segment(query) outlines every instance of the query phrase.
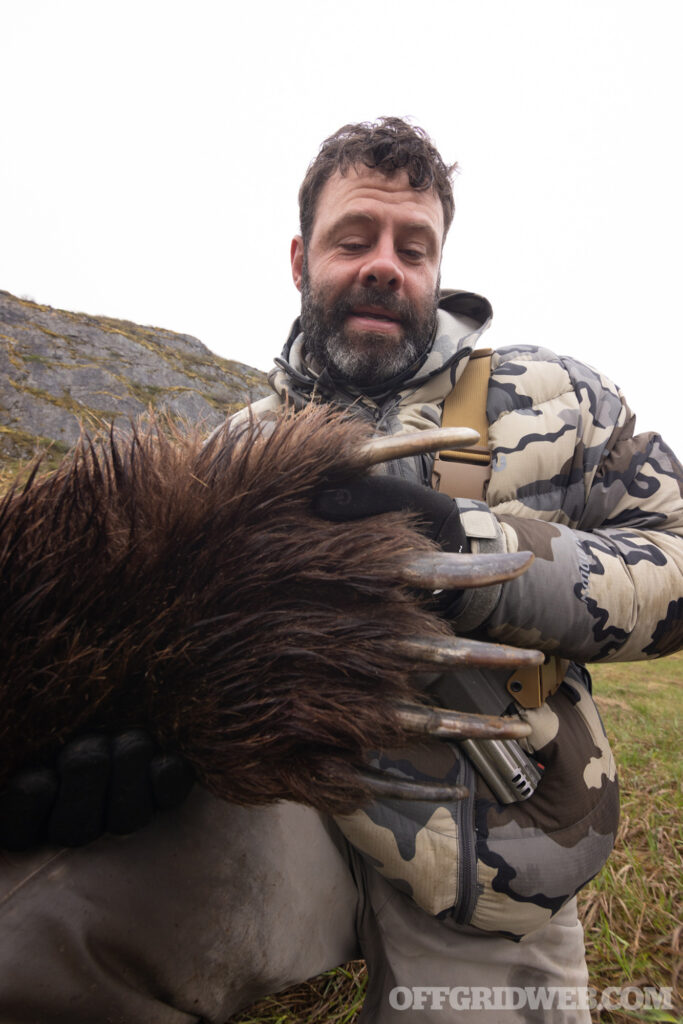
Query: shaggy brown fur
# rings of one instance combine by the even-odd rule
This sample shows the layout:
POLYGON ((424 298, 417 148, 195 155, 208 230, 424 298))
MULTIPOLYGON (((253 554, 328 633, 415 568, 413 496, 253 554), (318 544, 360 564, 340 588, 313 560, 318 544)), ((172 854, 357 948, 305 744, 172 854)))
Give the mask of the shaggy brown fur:
POLYGON ((267 438, 257 424, 202 445, 193 437, 167 438, 158 426, 93 442, 85 439, 56 472, 7 497, 0 508, 0 740, 3 752, 0 785, 23 764, 50 755, 69 738, 95 728, 110 732, 137 725, 147 728, 164 748, 180 750, 195 767, 199 779, 217 795, 247 805, 290 797, 324 810, 345 812, 369 798, 356 773, 367 749, 398 744, 404 739, 392 713, 392 698, 410 696, 409 667, 394 647, 406 635, 443 636, 446 630, 397 579, 397 554, 432 547, 400 514, 336 525, 320 520, 309 511, 313 493, 359 470, 366 428, 319 409, 282 419, 267 438))

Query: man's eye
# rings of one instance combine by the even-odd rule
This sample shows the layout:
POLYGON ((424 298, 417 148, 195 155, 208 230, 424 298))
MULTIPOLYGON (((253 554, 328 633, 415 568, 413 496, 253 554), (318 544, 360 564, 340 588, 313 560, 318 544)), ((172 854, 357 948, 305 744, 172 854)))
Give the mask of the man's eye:
POLYGON ((425 255, 423 251, 414 249, 402 249, 401 254, 407 259, 413 261, 419 261, 423 259, 425 255))
POLYGON ((366 243, 358 242, 341 242, 340 246, 343 250, 351 252, 356 252, 361 251, 367 247, 366 243))

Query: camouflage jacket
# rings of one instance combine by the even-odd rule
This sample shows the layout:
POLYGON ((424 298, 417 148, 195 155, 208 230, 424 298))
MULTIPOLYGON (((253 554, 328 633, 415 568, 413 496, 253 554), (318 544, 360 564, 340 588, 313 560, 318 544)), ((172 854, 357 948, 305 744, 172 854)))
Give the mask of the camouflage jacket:
MULTIPOLYGON (((487 404, 493 467, 486 503, 457 500, 473 550, 532 550, 537 557, 531 569, 517 580, 467 594, 453 622, 454 630, 556 653, 572 662, 561 688, 538 710, 522 712, 534 729, 525 745, 546 768, 535 795, 522 803, 500 804, 457 747, 441 743, 373 755, 376 766, 421 779, 449 778, 469 785, 471 798, 451 806, 383 801, 337 821, 345 834, 370 863, 425 909, 457 927, 474 927, 516 938, 541 925, 600 869, 612 848, 619 814, 615 765, 591 693, 585 661, 648 658, 670 653, 683 643, 683 470, 667 446, 654 434, 633 436, 634 418, 616 385, 590 367, 542 348, 523 346, 494 352, 487 404)), ((470 293, 447 293, 442 300, 434 344, 416 373, 394 380, 374 396, 340 388, 307 366, 297 322, 270 381, 275 393, 254 406, 257 416, 272 416, 285 399, 299 406, 316 399, 350 407, 388 434, 440 424, 443 400, 456 384, 478 339, 491 319, 487 301, 470 293)), ((478 670, 470 669, 430 679, 432 700, 459 707, 464 693, 476 692, 478 670)), ((429 456, 393 463, 389 471, 428 483, 432 474, 429 456)), ((503 692, 504 680, 489 672, 486 677, 503 692)))

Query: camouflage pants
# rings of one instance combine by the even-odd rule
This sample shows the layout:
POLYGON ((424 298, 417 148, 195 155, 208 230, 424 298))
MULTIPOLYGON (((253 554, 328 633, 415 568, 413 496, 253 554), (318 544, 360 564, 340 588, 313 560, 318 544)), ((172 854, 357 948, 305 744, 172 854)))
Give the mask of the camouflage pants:
MULTIPOLYGON (((218 801, 197 787, 182 809, 159 817, 144 831, 126 838, 108 837, 82 850, 46 850, 27 856, 0 854, 0 1024, 198 1024, 223 1024, 231 1014, 255 1000, 359 955, 359 944, 370 965, 371 982, 362 1019, 375 1024, 413 1020, 415 1012, 391 1009, 390 991, 394 986, 585 984, 582 937, 574 906, 567 908, 549 924, 520 943, 451 931, 427 916, 361 861, 333 828, 314 812, 291 803, 263 809, 240 809, 218 801)), ((469 1014, 445 1009, 426 1016, 445 1023, 452 1020, 558 1021, 574 1024, 590 1019, 570 1014, 528 1016, 514 1011, 491 1019, 484 1010, 469 1014)))

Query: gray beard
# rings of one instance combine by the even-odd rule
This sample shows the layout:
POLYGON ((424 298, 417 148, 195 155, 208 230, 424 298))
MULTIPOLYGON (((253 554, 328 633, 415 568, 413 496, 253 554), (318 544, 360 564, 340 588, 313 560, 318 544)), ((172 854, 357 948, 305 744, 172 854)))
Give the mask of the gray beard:
POLYGON ((389 381, 415 364, 432 343, 436 322, 439 288, 438 284, 432 301, 424 311, 418 311, 406 301, 397 299, 393 293, 377 288, 354 288, 345 296, 330 305, 325 301, 325 288, 312 289, 307 267, 304 262, 301 291, 302 299, 300 322, 304 335, 306 351, 319 371, 326 369, 332 377, 362 387, 373 387, 389 381), (345 328, 346 318, 353 308, 361 305, 379 305, 400 319, 404 334, 398 340, 381 332, 348 335, 345 328))

